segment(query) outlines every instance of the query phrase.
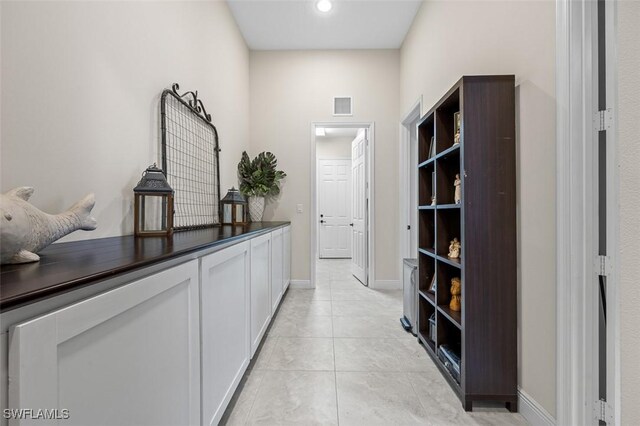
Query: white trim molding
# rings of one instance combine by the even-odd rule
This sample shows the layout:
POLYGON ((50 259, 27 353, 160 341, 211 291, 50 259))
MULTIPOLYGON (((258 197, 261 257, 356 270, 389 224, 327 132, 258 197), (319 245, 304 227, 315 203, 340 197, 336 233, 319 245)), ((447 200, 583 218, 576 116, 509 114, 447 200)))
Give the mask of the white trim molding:
MULTIPOLYGON (((595 407, 599 398, 598 379, 599 358, 598 349, 598 275, 594 266, 598 251, 598 143, 594 120, 598 112, 597 91, 598 2, 590 0, 556 0, 556 26, 557 164, 557 298, 556 302, 557 342, 556 412, 558 425, 598 425, 595 407)), ((613 406, 613 424, 619 424, 619 379, 617 341, 619 332, 617 317, 617 296, 614 271, 608 278, 607 293, 607 363, 614 363, 607 366, 607 403, 613 406)), ((614 132, 607 132, 607 254, 612 256, 616 251, 617 189, 614 132)), ((607 108, 616 103, 609 98, 616 96, 611 81, 615 76, 615 61, 608 56, 614 54, 615 40, 614 30, 615 0, 607 0, 607 30, 607 108)))
POLYGON ((311 236, 310 241, 310 286, 305 288, 315 288, 316 262, 318 258, 318 239, 316 222, 317 218, 317 180, 316 135, 315 131, 317 127, 350 128, 363 128, 367 130, 368 147, 367 152, 367 167, 366 172, 368 184, 367 192, 368 200, 367 239, 367 283, 375 283, 375 190, 375 175, 374 171, 375 157, 375 122, 342 122, 312 122, 310 128, 311 132, 310 143, 310 192, 311 196, 310 223, 311 236))
POLYGON ((294 289, 311 289, 315 288, 313 284, 312 284, 310 280, 297 280, 291 279, 290 281, 289 288, 294 289))
POLYGON ((531 426, 555 426, 557 421, 536 401, 522 389, 518 389, 519 409, 520 413, 531 426))
POLYGON ((399 237, 400 257, 398 258, 400 271, 402 271, 402 266, 403 258, 410 258, 412 251, 410 245, 409 231, 407 232, 407 225, 410 220, 410 214, 409 209, 410 203, 408 190, 411 186, 409 181, 410 177, 410 168, 418 165, 409 164, 410 152, 410 129, 407 127, 422 117, 422 95, 420 97, 404 116, 399 125, 400 138, 399 151, 399 190, 399 237))
POLYGON ((557 421, 559 425, 590 424, 587 409, 590 405, 587 400, 590 373, 587 369, 589 353, 584 352, 589 337, 586 306, 591 306, 586 289, 587 277, 593 272, 592 263, 586 262, 587 254, 592 252, 591 246, 593 237, 591 230, 594 224, 593 212, 587 206, 591 205, 592 194, 589 189, 592 183, 586 181, 590 176, 585 169, 586 164, 593 164, 592 152, 587 148, 585 111, 591 111, 592 89, 584 72, 590 70, 592 46, 586 27, 590 27, 592 21, 584 14, 590 10, 583 0, 557 0, 556 62, 557 124, 556 144, 557 148, 557 298, 556 303, 557 339, 557 354, 556 399, 557 421))

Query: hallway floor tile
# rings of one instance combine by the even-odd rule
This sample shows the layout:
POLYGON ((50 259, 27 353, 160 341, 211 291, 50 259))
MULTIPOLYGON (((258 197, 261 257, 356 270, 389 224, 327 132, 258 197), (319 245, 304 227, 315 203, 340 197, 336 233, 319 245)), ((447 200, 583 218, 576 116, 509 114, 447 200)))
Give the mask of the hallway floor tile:
POLYGON ((222 424, 233 425, 332 425, 527 425, 522 415, 510 413, 502 407, 474 407, 474 413, 465 413, 460 402, 415 337, 403 330, 399 321, 402 314, 403 294, 398 290, 375 291, 365 287, 350 274, 350 260, 323 260, 318 262, 316 288, 312 290, 289 289, 263 343, 222 419, 222 424))

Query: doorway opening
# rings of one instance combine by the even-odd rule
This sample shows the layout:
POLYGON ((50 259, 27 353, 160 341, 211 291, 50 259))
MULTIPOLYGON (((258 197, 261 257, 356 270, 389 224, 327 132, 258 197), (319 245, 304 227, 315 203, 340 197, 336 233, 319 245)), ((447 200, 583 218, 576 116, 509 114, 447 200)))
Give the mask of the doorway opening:
POLYGON ((369 286, 373 281, 373 207, 373 191, 371 166, 373 155, 373 123, 312 123, 311 196, 312 205, 311 214, 311 254, 310 258, 312 287, 315 287, 317 264, 318 260, 341 259, 341 264, 348 263, 350 272, 362 285, 369 286))

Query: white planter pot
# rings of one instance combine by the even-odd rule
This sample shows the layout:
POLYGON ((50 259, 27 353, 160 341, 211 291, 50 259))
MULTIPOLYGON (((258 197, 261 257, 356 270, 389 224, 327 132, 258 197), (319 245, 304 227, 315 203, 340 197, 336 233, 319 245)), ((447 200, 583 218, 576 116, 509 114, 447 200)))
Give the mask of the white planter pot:
POLYGON ((252 222, 261 222, 263 216, 265 205, 265 197, 259 197, 253 196, 248 199, 249 212, 250 218, 252 222))

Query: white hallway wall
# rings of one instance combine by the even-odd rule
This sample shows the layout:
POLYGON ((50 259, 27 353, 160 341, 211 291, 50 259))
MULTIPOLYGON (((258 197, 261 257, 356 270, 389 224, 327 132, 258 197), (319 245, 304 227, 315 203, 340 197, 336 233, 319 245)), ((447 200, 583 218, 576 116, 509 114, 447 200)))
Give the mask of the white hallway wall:
POLYGON ((397 209, 397 175, 399 95, 399 50, 339 51, 251 51, 250 75, 251 95, 251 155, 270 149, 278 158, 280 167, 288 174, 280 197, 268 204, 265 213, 265 220, 292 220, 292 279, 307 281, 310 277, 310 216, 311 195, 310 191, 311 123, 332 121, 341 122, 375 122, 375 227, 376 249, 375 268, 377 280, 397 280, 399 276, 398 266, 397 209), (352 117, 332 117, 332 96, 353 96, 354 113, 352 117), (304 204, 304 213, 296 214, 296 204, 304 204))
POLYGON ((345 158, 343 159, 351 158, 351 142, 355 139, 352 137, 318 137, 316 140, 316 155, 318 159, 332 159, 345 158))
POLYGON ((99 228, 91 233, 76 232, 66 240, 93 238, 133 233, 133 188, 148 165, 159 159, 159 99, 161 91, 177 81, 182 89, 198 91, 219 131, 221 147, 221 187, 224 194, 231 185, 237 185, 236 166, 242 151, 247 149, 249 136, 249 52, 225 2, 0 2, 2 71, 1 94, 1 191, 17 186, 32 186, 37 188, 31 202, 45 211, 56 213, 67 208, 86 193, 95 192, 97 201, 94 212, 99 228))
POLYGON ((517 166, 519 171, 517 184, 518 248, 518 316, 519 385, 551 414, 555 416, 555 332, 556 328, 555 311, 555 12, 555 2, 550 0, 529 1, 427 1, 421 7, 401 50, 401 112, 405 114, 422 94, 424 113, 463 75, 496 74, 516 74, 517 130, 518 147, 517 166))
POLYGON ((640 357, 640 287, 637 282, 640 275, 640 263, 637 256, 640 251, 640 194, 638 185, 640 181, 640 103, 640 81, 639 77, 640 61, 640 1, 618 1, 618 70, 619 84, 618 88, 619 104, 618 110, 620 177, 620 291, 619 295, 620 311, 621 425, 640 425, 640 369, 637 364, 640 357))

